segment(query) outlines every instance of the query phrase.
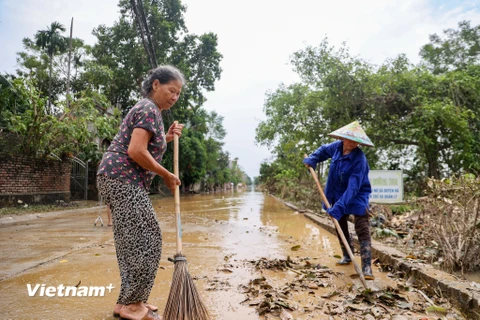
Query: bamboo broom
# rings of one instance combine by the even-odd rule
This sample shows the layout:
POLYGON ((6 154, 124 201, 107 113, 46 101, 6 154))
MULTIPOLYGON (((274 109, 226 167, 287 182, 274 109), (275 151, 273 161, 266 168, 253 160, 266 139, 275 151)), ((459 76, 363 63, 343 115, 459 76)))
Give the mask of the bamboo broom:
MULTIPOLYGON (((173 259, 167 259, 174 262, 174 269, 172 282, 169 295, 167 301, 164 312, 164 320, 209 320, 210 317, 204 304, 188 271, 187 261, 186 257, 182 254, 182 236, 180 210, 180 192, 178 184, 175 190, 174 199, 175 199, 176 233, 176 247, 177 251, 173 259)), ((179 178, 179 167, 178 163, 179 155, 179 139, 178 135, 174 135, 174 174, 179 178)))
MULTIPOLYGON (((358 264, 354 259, 354 256, 349 244, 345 237, 337 220, 330 216, 330 217, 334 224, 338 234, 339 234, 351 260, 354 265, 354 268, 358 275, 364 287, 368 289, 367 283, 366 282, 362 271, 358 264)), ((328 200, 325 195, 319 181, 313 168, 308 166, 310 172, 312 176, 316 183, 318 190, 323 201, 327 209, 331 207, 328 200)), ((305 153, 304 158, 308 157, 305 153)))

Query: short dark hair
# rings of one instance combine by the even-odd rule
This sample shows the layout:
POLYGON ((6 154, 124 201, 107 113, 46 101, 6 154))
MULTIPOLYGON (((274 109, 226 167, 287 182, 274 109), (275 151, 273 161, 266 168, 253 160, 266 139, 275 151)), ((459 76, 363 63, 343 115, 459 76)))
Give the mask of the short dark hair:
POLYGON ((142 93, 144 97, 148 96, 152 90, 153 81, 158 80, 162 84, 166 84, 172 81, 177 81, 181 82, 182 86, 185 85, 185 80, 184 76, 180 70, 170 65, 163 65, 149 71, 147 78, 143 81, 142 86, 142 93))

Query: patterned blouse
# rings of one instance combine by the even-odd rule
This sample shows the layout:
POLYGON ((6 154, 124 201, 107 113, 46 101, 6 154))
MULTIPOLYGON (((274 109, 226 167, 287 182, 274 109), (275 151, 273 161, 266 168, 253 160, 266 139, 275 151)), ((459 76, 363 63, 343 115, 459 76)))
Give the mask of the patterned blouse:
POLYGON ((155 104, 149 99, 146 98, 141 100, 132 108, 124 119, 117 134, 114 138, 110 146, 104 154, 98 170, 97 175, 104 175, 121 181, 128 184, 134 184, 148 190, 155 175, 155 173, 145 169, 133 161, 128 155, 128 148, 134 128, 142 128, 154 134, 148 143, 148 150, 155 160, 160 163, 167 146, 166 138, 164 128, 161 112, 155 104))

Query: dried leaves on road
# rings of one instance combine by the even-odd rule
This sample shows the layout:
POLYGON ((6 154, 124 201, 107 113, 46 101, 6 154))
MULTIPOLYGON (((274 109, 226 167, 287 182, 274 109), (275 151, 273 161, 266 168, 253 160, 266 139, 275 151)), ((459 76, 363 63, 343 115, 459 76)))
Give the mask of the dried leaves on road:
MULTIPOLYGON (((364 290, 359 284, 338 286, 335 278, 345 277, 344 272, 337 272, 326 267, 311 263, 309 258, 298 259, 294 260, 288 257, 287 259, 265 259, 244 261, 243 264, 249 264, 255 272, 263 276, 252 279, 240 288, 247 298, 241 303, 256 309, 259 315, 266 319, 316 319, 320 318, 345 319, 430 319, 430 316, 454 319, 463 319, 459 312, 452 308, 447 300, 438 297, 428 298, 424 292, 421 284, 415 283, 415 279, 405 279, 401 273, 389 275, 396 280, 397 286, 364 290), (268 277, 274 271, 275 277, 268 277), (277 273, 283 273, 279 278, 277 273), (286 280, 279 282, 278 278, 286 280)), ((369 282, 371 286, 375 288, 375 282, 369 282)))

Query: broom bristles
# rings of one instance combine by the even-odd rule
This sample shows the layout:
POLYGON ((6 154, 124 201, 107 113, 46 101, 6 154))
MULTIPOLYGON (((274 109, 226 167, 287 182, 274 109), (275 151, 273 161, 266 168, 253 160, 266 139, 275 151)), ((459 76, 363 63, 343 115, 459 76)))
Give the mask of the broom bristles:
POLYGON ((175 259, 173 276, 170 291, 165 308, 163 316, 164 320, 209 320, 210 317, 204 304, 188 271, 187 261, 183 255, 177 254, 174 259, 175 259), (177 262, 177 258, 184 259, 177 262))

